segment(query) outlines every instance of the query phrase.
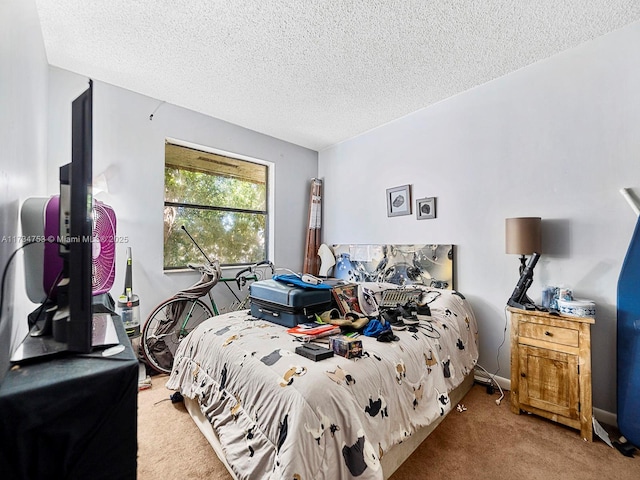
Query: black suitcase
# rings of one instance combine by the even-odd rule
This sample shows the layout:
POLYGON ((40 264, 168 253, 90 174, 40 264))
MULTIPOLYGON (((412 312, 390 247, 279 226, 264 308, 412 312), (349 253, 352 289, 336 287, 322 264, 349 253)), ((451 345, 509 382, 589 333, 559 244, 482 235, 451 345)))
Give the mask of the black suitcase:
POLYGON ((305 288, 272 279, 253 282, 250 286, 250 298, 251 314, 255 317, 266 320, 288 327, 293 327, 300 323, 307 323, 315 320, 315 313, 321 313, 332 308, 332 295, 330 289, 305 288))

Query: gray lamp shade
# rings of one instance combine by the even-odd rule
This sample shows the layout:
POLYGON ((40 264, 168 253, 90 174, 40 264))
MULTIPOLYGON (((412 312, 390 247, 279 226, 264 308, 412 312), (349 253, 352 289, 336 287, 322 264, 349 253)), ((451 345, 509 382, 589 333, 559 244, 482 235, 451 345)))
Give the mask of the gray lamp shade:
POLYGON ((529 255, 535 253, 541 253, 541 217, 520 217, 518 218, 507 218, 506 221, 505 237, 506 241, 506 253, 510 254, 529 255))

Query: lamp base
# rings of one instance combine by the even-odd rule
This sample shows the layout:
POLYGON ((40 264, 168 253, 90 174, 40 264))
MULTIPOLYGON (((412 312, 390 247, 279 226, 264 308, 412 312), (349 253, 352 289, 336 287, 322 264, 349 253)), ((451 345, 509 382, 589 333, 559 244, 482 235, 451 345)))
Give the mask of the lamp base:
POLYGON ((521 264, 519 268, 519 274, 521 277, 523 272, 526 267, 526 258, 524 254, 521 254, 520 259, 521 264))
POLYGON ((531 299, 526 296, 519 302, 513 299, 508 299, 507 305, 514 308, 526 310, 539 310, 539 306, 538 308, 531 299))
POLYGON ((538 253, 533 253, 528 265, 525 265, 525 258, 524 253, 521 257, 521 262, 524 266, 520 271, 520 278, 514 290, 507 303, 509 306, 520 309, 531 310, 536 310, 538 309, 531 299, 527 295, 527 291, 533 281, 533 270, 540 256, 538 253))

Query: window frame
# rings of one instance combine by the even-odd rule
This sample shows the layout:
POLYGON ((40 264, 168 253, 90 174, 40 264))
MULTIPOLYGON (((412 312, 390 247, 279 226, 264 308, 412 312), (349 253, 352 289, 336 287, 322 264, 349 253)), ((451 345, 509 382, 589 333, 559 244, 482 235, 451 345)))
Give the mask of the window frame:
MULTIPOLYGON (((165 137, 165 146, 168 144, 232 158, 238 160, 245 161, 261 165, 266 166, 267 170, 266 189, 266 229, 265 236, 267 260, 273 261, 274 253, 274 214, 275 198, 274 194, 275 188, 275 163, 273 162, 224 150, 169 137, 165 137)), ((262 213, 263 211, 258 211, 233 208, 202 205, 184 204, 177 202, 167 202, 165 195, 165 181, 166 153, 163 156, 163 181, 162 198, 163 212, 165 206, 170 205, 176 206, 180 205, 218 211, 238 212, 249 213, 262 213)), ((162 260, 164 273, 170 273, 190 271, 190 269, 181 267, 172 267, 166 268, 164 264, 164 241, 163 246, 162 260)), ((246 264, 225 264, 220 266, 223 270, 228 269, 236 269, 246 264)))

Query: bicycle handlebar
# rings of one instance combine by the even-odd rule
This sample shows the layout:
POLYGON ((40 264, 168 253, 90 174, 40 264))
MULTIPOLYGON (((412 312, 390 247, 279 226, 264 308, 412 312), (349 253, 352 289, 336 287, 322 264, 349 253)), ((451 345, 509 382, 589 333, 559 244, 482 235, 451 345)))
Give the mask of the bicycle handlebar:
POLYGON ((243 274, 248 273, 252 273, 252 267, 248 267, 241 270, 236 274, 235 278, 239 291, 246 283, 247 279, 245 275, 243 274))
MULTIPOLYGON (((254 272, 256 268, 263 266, 268 266, 273 276, 275 273, 275 268, 272 262, 265 260, 249 266, 242 269, 236 273, 234 279, 240 291, 246 284, 248 280, 258 280, 259 278, 254 272)), ((217 262, 213 262, 208 264, 197 264, 189 263, 187 264, 188 268, 198 271, 202 274, 207 273, 211 275, 217 275, 219 280, 225 282, 225 283, 231 280, 230 278, 221 278, 221 276, 217 262)))
MULTIPOLYGON (((212 266, 219 274, 219 265, 217 264, 217 260, 212 261, 206 254, 191 235, 184 225, 181 225, 181 228, 188 236, 205 258, 209 264, 203 265, 187 264, 190 269, 201 271, 201 273, 205 271, 210 271, 212 266)), ((236 274, 235 278, 239 289, 246 284, 247 277, 242 275, 248 272, 252 273, 255 268, 265 265, 268 265, 271 271, 272 275, 275 275, 275 268, 272 262, 268 260, 264 260, 247 267, 236 274)))
POLYGON ((274 273, 275 275, 275 267, 272 262, 268 260, 263 260, 265 261, 258 262, 254 267, 262 266, 263 265, 268 265, 270 268, 273 276, 274 273))
POLYGON ((259 278, 255 275, 254 270, 259 267, 266 265, 271 269, 272 275, 275 274, 275 269, 273 263, 268 260, 265 260, 249 266, 243 269, 236 273, 235 278, 239 290, 247 284, 247 280, 258 280, 259 278), (246 274, 248 273, 253 274, 252 276, 246 274))

